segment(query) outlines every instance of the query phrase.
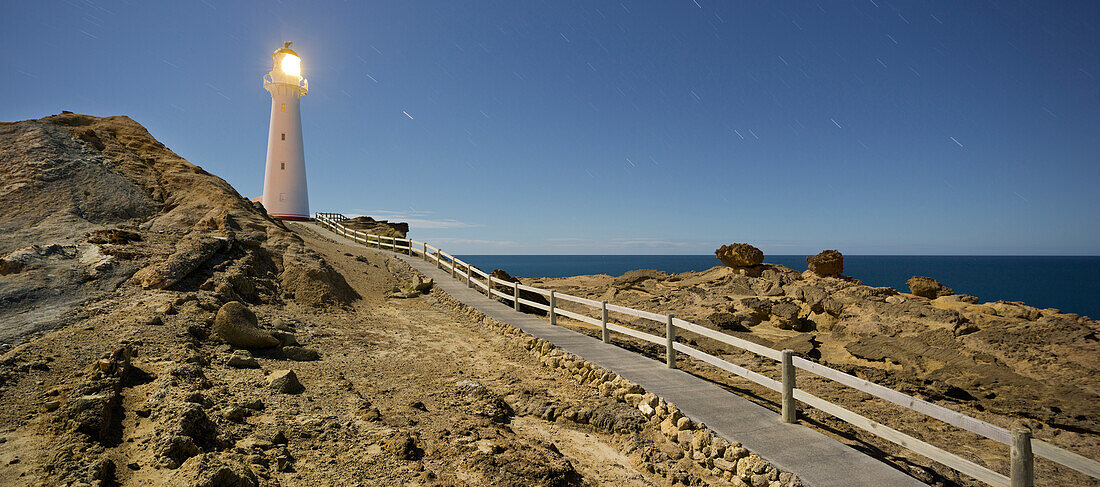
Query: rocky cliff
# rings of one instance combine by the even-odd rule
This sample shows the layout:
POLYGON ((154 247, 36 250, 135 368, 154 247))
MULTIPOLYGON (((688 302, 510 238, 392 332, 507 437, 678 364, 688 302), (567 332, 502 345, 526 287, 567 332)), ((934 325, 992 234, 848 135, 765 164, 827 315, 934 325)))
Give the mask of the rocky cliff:
POLYGON ((42 119, 0 124, 0 264, 5 275, 0 281, 0 342, 11 342, 41 330, 68 324, 86 314, 89 304, 116 292, 134 288, 194 291, 194 305, 209 308, 227 301, 269 302, 295 298, 311 305, 347 304, 355 297, 342 278, 279 221, 269 217, 262 208, 241 197, 228 183, 179 157, 127 116, 101 117, 64 113, 42 119))

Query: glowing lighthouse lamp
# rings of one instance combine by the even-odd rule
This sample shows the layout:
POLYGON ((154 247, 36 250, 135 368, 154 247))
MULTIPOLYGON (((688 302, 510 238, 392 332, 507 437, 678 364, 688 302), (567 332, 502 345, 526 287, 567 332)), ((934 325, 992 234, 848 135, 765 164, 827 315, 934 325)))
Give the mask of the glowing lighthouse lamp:
POLYGON ((301 59, 290 47, 291 42, 285 42, 283 47, 274 51, 272 69, 263 79, 263 86, 271 95, 272 100, 263 192, 260 201, 271 216, 292 220, 309 220, 309 211, 300 108, 300 98, 308 92, 308 81, 301 76, 301 59))

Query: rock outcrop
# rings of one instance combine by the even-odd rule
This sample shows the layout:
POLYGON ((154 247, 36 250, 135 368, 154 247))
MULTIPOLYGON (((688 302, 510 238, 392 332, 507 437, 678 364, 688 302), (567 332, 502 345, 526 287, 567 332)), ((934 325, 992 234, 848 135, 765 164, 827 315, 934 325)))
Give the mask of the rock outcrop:
POLYGON ((806 258, 809 270, 818 276, 823 277, 840 276, 843 271, 843 255, 837 250, 826 250, 814 255, 806 258))
POLYGON ((954 295, 954 291, 950 288, 945 286, 935 279, 927 277, 914 276, 907 281, 907 284, 910 289, 911 294, 930 299, 935 299, 942 296, 954 295))
POLYGON ((627 272, 613 280, 613 285, 619 287, 627 287, 636 285, 648 280, 654 279, 656 280, 665 279, 669 276, 668 272, 650 269, 635 269, 627 272))
POLYGON ((376 220, 369 216, 361 216, 343 221, 342 224, 351 229, 360 231, 371 234, 399 238, 405 238, 409 231, 409 224, 404 222, 400 223, 391 223, 386 220, 376 220))
POLYGON ((0 124, 0 229, 1 273, 11 276, 0 283, 0 342, 6 343, 21 336, 79 321, 82 307, 116 292, 129 293, 127 287, 188 293, 204 292, 202 308, 212 310, 229 301, 238 300, 256 304, 292 299, 311 306, 346 305, 358 297, 319 254, 308 252, 301 238, 234 190, 228 183, 183 159, 155 139, 146 129, 127 117, 101 117, 64 113, 40 119, 0 124), (62 253, 41 256, 37 250, 63 249, 62 253), (22 248, 32 249, 36 255, 11 253, 22 248))
POLYGON ((177 251, 172 254, 163 262, 152 264, 135 273, 133 279, 145 289, 160 289, 168 287, 178 282, 206 261, 217 252, 226 247, 227 239, 209 236, 195 236, 197 237, 181 240, 177 245, 177 251))
POLYGON ((763 252, 759 249, 747 243, 735 243, 727 245, 723 245, 715 251, 717 258, 725 265, 732 268, 739 268, 757 266, 763 263, 763 252))

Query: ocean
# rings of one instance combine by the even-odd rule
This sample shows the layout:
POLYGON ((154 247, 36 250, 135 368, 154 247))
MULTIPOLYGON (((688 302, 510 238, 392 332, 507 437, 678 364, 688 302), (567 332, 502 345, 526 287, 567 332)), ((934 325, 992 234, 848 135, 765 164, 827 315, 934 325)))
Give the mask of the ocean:
MULTIPOLYGON (((1039 308, 1057 308, 1065 312, 1100 318, 1100 256, 914 256, 844 255, 844 274, 859 279, 870 286, 889 286, 907 293, 906 281, 913 276, 925 276, 935 278, 958 293, 974 295, 983 301, 1020 301, 1039 308)), ((632 269, 655 269, 670 272, 702 271, 721 264, 713 255, 463 255, 458 257, 484 270, 499 268, 519 277, 560 277, 594 274, 620 275, 632 269)), ((768 255, 765 262, 784 265, 800 271, 807 269, 804 255, 768 255)))

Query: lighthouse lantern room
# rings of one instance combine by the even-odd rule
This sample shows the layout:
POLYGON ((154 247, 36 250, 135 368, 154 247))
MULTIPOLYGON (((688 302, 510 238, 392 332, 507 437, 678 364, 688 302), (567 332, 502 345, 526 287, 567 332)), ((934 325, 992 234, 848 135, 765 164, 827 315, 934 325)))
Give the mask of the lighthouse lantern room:
POLYGON ((286 42, 272 54, 272 67, 270 72, 263 77, 263 86, 270 94, 272 99, 263 193, 260 200, 270 215, 289 220, 309 220, 309 211, 300 108, 301 97, 308 93, 308 82, 301 74, 301 59, 295 51, 290 48, 291 42, 286 42))

